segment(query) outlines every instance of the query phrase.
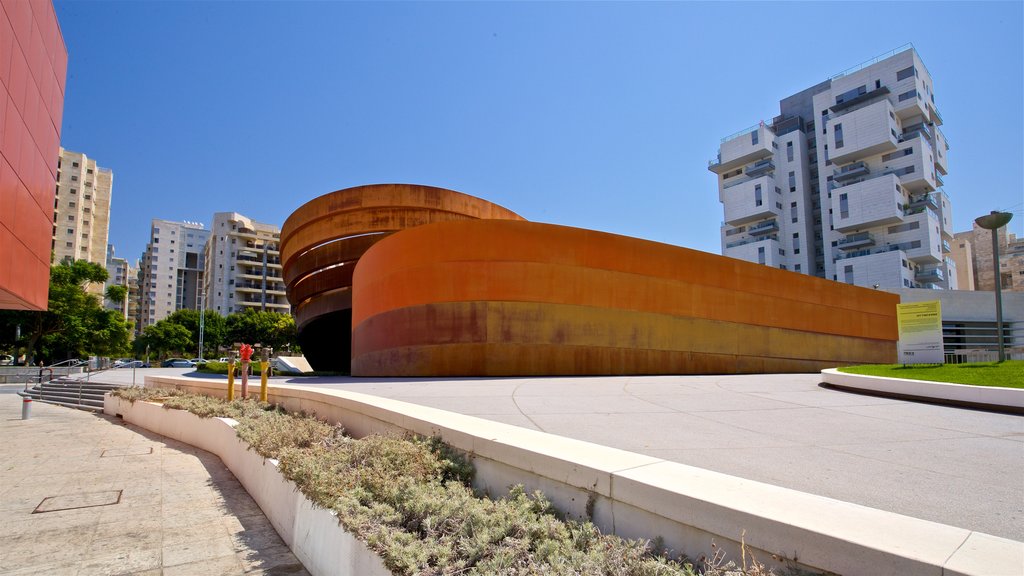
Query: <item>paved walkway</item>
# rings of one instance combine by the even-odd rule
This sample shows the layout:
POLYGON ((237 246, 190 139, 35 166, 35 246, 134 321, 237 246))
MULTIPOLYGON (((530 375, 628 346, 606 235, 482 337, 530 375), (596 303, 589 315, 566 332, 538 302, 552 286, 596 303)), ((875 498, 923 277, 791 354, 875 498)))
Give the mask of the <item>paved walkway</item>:
POLYGON ((403 400, 610 446, 754 480, 1017 540, 1024 541, 1024 417, 875 397, 819 387, 820 375, 781 375, 407 380, 371 379, 290 379, 290 384, 323 386, 403 400))
MULTIPOLYGON (((819 374, 772 374, 767 375, 612 377, 400 379, 318 378, 273 378, 274 385, 322 386, 397 399, 610 446, 741 477, 1008 538, 1024 542, 1024 417, 884 398, 822 388, 819 374)), ((149 369, 137 371, 139 382, 147 375, 194 375, 189 369, 149 369)), ((131 383, 131 371, 111 371, 105 378, 131 383)))
POLYGON ((12 393, 20 387, 0 386, 0 574, 90 575, 97 574, 183 575, 308 574, 278 536, 262 512, 220 460, 211 454, 123 423, 117 419, 33 401, 33 419, 20 420, 21 398, 12 393))

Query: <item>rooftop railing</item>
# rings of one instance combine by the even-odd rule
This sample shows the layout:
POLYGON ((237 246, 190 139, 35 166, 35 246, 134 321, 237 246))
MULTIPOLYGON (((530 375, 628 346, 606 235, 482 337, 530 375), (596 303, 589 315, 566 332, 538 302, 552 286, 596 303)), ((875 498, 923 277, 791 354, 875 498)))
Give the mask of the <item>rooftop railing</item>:
POLYGON ((914 47, 912 43, 908 43, 904 45, 866 61, 838 73, 830 77, 829 80, 834 80, 853 73, 868 67, 890 57, 908 50, 914 50, 914 47))

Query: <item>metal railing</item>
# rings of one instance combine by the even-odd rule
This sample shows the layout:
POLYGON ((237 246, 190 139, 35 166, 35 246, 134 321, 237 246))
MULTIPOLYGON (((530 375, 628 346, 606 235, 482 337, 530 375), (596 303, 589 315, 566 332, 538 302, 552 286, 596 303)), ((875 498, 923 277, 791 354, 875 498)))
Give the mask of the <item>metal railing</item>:
POLYGON ((868 67, 890 57, 908 50, 913 50, 914 48, 913 44, 909 43, 866 61, 838 73, 830 77, 830 80, 834 80, 868 67))

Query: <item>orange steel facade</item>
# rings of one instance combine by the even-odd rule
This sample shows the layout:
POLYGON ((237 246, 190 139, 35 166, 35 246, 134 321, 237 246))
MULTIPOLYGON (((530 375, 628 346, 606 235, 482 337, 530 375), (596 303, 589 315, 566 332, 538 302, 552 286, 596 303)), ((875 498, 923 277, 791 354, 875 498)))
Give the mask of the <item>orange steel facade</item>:
POLYGON ((51 1, 0 0, 0 309, 46 310, 48 303, 48 289, 53 231, 54 197, 67 63, 67 52, 51 1))
POLYGON ((500 206, 472 196, 437 187, 400 184, 365 185, 336 191, 317 198, 301 206, 287 219, 282 228, 280 247, 284 278, 295 318, 303 351, 313 366, 319 369, 348 370, 351 350, 352 273, 362 254, 373 245, 396 231, 437 222, 478 219, 500 219, 523 220, 520 216, 500 206))
MULTIPOLYGON (((360 376, 561 375, 803 372, 844 364, 896 361, 897 328, 895 315, 897 296, 693 250, 595 231, 528 222, 495 205, 466 217, 393 219, 397 202, 422 202, 421 187, 394 186, 341 190, 304 206, 285 224, 281 245, 289 293, 305 298, 292 300, 301 331, 351 347, 351 374, 360 376), (393 232, 386 236, 350 238, 354 229, 336 227, 337 222, 376 221, 376 205, 366 202, 368 189, 391 198, 381 218, 393 232), (297 229, 329 219, 333 222, 308 231, 302 244, 289 245, 297 229), (353 244, 348 252, 316 238, 323 236, 349 238, 353 244), (343 274, 324 262, 344 260, 353 263, 343 274), (328 254, 317 266, 297 263, 314 261, 313 249, 328 254), (359 217, 336 217, 345 211, 370 211, 359 217), (312 269, 321 270, 318 278, 308 276, 312 269), (321 200, 320 208, 306 208, 321 200)), ((332 352, 348 361, 346 349, 335 347, 332 352)))

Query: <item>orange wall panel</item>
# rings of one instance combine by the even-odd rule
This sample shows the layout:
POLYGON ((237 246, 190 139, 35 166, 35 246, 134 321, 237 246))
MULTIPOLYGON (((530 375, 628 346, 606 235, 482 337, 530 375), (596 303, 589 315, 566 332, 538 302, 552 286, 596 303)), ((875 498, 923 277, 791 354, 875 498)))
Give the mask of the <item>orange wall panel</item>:
POLYGON ((682 248, 598 232, 537 223, 484 220, 427 225, 399 232, 375 244, 358 262, 353 283, 353 374, 368 376, 715 373, 816 370, 837 364, 894 361, 896 340, 895 295, 855 287, 682 248))

